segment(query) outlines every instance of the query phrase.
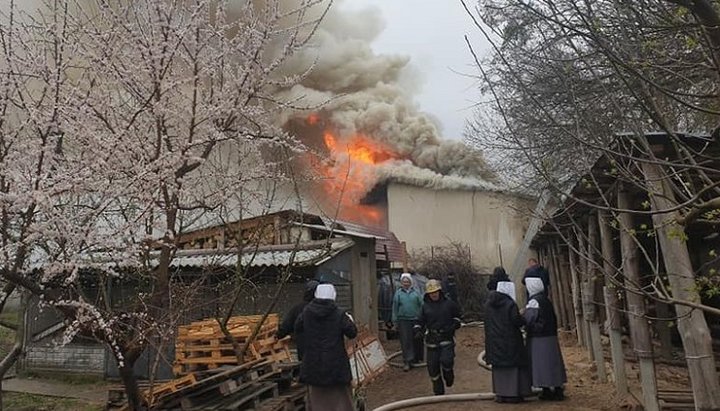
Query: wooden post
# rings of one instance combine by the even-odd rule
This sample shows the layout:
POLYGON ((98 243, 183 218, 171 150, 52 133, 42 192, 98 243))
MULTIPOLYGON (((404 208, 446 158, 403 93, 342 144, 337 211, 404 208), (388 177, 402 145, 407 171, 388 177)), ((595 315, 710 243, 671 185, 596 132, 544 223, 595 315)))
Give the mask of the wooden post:
MULTIPOLYGON (((587 255, 587 242, 582 231, 577 235, 578 241, 579 255, 578 253, 579 264, 578 262, 579 269, 578 276, 580 297, 581 299, 581 303, 586 300, 585 294, 585 289, 583 285, 586 280, 588 267, 587 255)), ((586 319, 585 312, 585 305, 583 305, 583 320, 581 323, 583 327, 584 341, 584 345, 590 355, 592 360, 594 360, 594 354, 591 349, 591 336, 589 327, 589 323, 586 319)))
POLYGON ((575 323, 575 314, 573 309, 572 296, 572 292, 570 289, 570 282, 571 284, 569 264, 568 260, 560 245, 560 241, 559 239, 555 241, 555 250, 557 251, 558 259, 558 267, 560 275, 560 285, 561 283, 565 302, 565 312, 568 319, 567 330, 571 330, 575 323))
MULTIPOLYGON (((623 274, 626 280, 625 284, 627 307, 632 342, 634 351, 638 358, 640 371, 640 376, 643 398, 643 406, 646 411, 659 411, 659 404, 657 396, 657 386, 652 355, 652 347, 649 326, 645 317, 646 309, 645 300, 638 287, 640 280, 638 252, 638 246, 632 233, 634 225, 632 213, 625 211, 621 211, 618 218, 619 224, 623 274)), ((618 197, 618 209, 623 210, 630 210, 631 206, 628 192, 619 184, 618 197)))
MULTIPOLYGON (((642 167, 646 182, 652 210, 656 213, 652 216, 654 227, 656 228, 668 279, 674 299, 697 302, 700 298, 695 283, 695 277, 684 235, 684 228, 676 224, 677 212, 662 212, 677 206, 669 178, 658 165, 643 162, 642 167)), ((712 341, 706 319, 702 311, 678 304, 674 304, 678 320, 678 328, 682 340, 693 390, 696 410, 720 410, 720 389, 718 389, 718 377, 712 347, 712 341)))
POLYGON ((555 299, 553 304, 557 306, 556 310, 560 313, 559 317, 560 321, 559 326, 564 329, 569 323, 565 308, 565 303, 561 285, 562 277, 560 276, 560 272, 558 268, 558 257, 555 248, 555 241, 553 239, 548 245, 550 263, 548 269, 552 278, 551 287, 555 292, 555 299))
POLYGON ((561 250, 560 239, 556 239, 554 243, 557 266, 557 270, 559 279, 559 289, 562 295, 562 299, 564 303, 567 321, 565 330, 569 330, 573 327, 574 319, 572 301, 572 294, 570 288, 571 279, 570 278, 564 256, 561 250))
POLYGON ((607 380, 604 357, 601 340, 600 328, 598 322, 597 307, 596 303, 591 299, 594 291, 594 285, 591 281, 587 281, 582 284, 585 288, 584 296, 586 299, 584 302, 584 310, 587 322, 589 323, 590 337, 590 350, 597 369, 598 381, 604 384, 607 380))
POLYGON ((587 309, 593 308, 588 313, 587 319, 590 332, 590 336, 592 356, 596 364, 599 382, 604 383, 607 381, 605 365, 601 339, 601 331, 599 322, 601 317, 597 310, 598 300, 596 294, 596 285, 598 274, 597 265, 598 261, 597 256, 598 234, 597 217, 592 213, 588 219, 587 268, 586 277, 584 282, 586 298, 588 302, 587 309))
POLYGON ((656 309, 656 317, 659 317, 655 321, 655 328, 660 340, 660 356, 667 360, 673 360, 672 339, 670 325, 672 316, 670 306, 664 303, 657 302, 655 303, 656 309))
MULTIPOLYGON (((571 248, 569 249, 568 256, 570 269, 572 290, 572 295, 578 345, 583 346, 585 345, 585 337, 583 323, 583 317, 579 282, 578 263, 577 264, 578 257, 576 252, 571 248)), ((571 244, 575 244, 573 233, 568 236, 571 244)))
POLYGON ((617 392, 621 394, 628 393, 627 377, 625 371, 625 365, 622 343, 622 329, 620 318, 620 303, 617 293, 615 292, 616 288, 611 280, 616 277, 616 270, 617 262, 615 257, 611 227, 609 225, 609 216, 607 211, 601 211, 598 215, 598 224, 600 229, 601 247, 603 262, 603 270, 607 286, 603 287, 603 292, 606 309, 608 333, 610 341, 613 366, 614 378, 617 392))
POLYGON ((540 264, 548 270, 550 274, 550 289, 548 295, 552 301, 556 316, 559 322, 562 323, 562 317, 561 317, 557 301, 558 301, 557 289, 556 284, 556 280, 552 271, 551 262, 551 258, 549 245, 545 244, 542 250, 540 264))

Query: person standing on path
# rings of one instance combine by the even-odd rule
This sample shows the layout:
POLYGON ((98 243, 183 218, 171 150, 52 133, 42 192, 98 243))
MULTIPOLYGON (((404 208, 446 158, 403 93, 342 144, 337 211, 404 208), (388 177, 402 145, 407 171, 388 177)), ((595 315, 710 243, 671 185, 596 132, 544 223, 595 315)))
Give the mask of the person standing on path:
POLYGON ((400 278, 401 288, 396 291, 393 298, 392 311, 392 321, 397 327, 399 335, 404 363, 403 368, 404 371, 409 371, 412 365, 417 359, 415 351, 415 341, 413 328, 420 314, 423 304, 421 295, 412 286, 412 278, 410 273, 403 273, 400 278))
POLYGON ((515 299, 515 288, 513 283, 508 281, 498 281, 496 285, 496 290, 491 291, 488 296, 485 308, 485 361, 492 366, 492 375, 493 391, 496 395, 496 402, 503 403, 518 403, 531 394, 531 385, 526 348, 521 330, 525 320, 520 314, 515 299))
POLYGON ((532 386, 541 387, 543 391, 539 398, 543 400, 561 400, 565 399, 563 386, 567 381, 566 371, 557 335, 557 321, 552 303, 545 293, 542 280, 538 278, 526 278, 526 285, 530 296, 524 314, 530 354, 532 374, 532 386))
POLYGON ((309 401, 312 411, 352 411, 351 386, 352 377, 350 363, 345 347, 344 337, 352 339, 357 336, 357 329, 352 318, 349 314, 337 307, 335 302, 336 290, 332 284, 319 284, 316 289, 314 298, 305 308, 296 321, 295 328, 295 333, 304 333, 304 357, 300 372, 300 381, 309 386, 309 401))
POLYGON ((455 344, 454 337, 455 332, 461 325, 461 312, 459 306, 453 301, 444 296, 440 282, 433 279, 426 284, 424 301, 418 322, 415 326, 416 333, 424 331, 427 360, 427 368, 432 384, 434 395, 441 395, 445 393, 445 387, 451 387, 454 383, 454 359, 455 355, 454 348, 455 344))

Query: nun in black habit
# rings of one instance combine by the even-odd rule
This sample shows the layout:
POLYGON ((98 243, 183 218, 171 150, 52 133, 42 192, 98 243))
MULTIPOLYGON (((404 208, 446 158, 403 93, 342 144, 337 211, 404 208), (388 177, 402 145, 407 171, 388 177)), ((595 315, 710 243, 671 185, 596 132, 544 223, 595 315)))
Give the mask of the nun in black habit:
POLYGON ((514 283, 507 281, 501 281, 497 283, 497 290, 490 292, 486 303, 485 334, 485 361, 492 366, 492 373, 493 391, 496 396, 496 402, 518 403, 531 394, 530 379, 526 349, 521 331, 524 321, 519 312, 515 299, 515 292, 514 283))

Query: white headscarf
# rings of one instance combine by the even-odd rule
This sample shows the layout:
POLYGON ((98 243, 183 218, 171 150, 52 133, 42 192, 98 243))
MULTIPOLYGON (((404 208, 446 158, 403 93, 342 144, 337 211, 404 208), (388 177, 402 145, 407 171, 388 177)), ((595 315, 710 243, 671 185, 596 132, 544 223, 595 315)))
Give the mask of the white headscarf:
POLYGON ((314 296, 318 299, 329 299, 334 301, 336 298, 336 292, 335 287, 331 284, 319 284, 316 289, 314 296))
POLYGON ((544 285, 541 278, 533 277, 526 277, 525 280, 525 284, 529 295, 532 296, 540 293, 544 291, 544 285))
POLYGON ((496 291, 509 296, 515 301, 516 299, 515 286, 513 282, 509 281, 501 281, 497 283, 497 286, 496 291))
POLYGON ((402 273, 400 277, 400 279, 401 283, 403 279, 407 278, 411 283, 412 285, 412 277, 410 273, 402 273))

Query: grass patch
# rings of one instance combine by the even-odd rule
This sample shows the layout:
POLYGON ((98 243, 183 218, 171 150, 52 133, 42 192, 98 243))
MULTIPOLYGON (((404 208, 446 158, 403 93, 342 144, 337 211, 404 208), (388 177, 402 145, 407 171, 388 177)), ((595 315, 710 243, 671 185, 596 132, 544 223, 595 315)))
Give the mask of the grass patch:
POLYGON ((33 410, 42 411, 99 411, 103 410, 103 405, 90 403, 81 400, 53 397, 23 393, 3 392, 3 408, 10 410, 24 410, 28 411, 33 410))
POLYGON ((15 335, 16 335, 15 331, 4 327, 0 326, 0 359, 4 358, 9 352, 12 348, 15 343, 15 335))
POLYGON ((15 309, 11 309, 9 310, 7 309, 0 312, 0 321, 13 325, 17 326, 18 320, 18 313, 15 309))

